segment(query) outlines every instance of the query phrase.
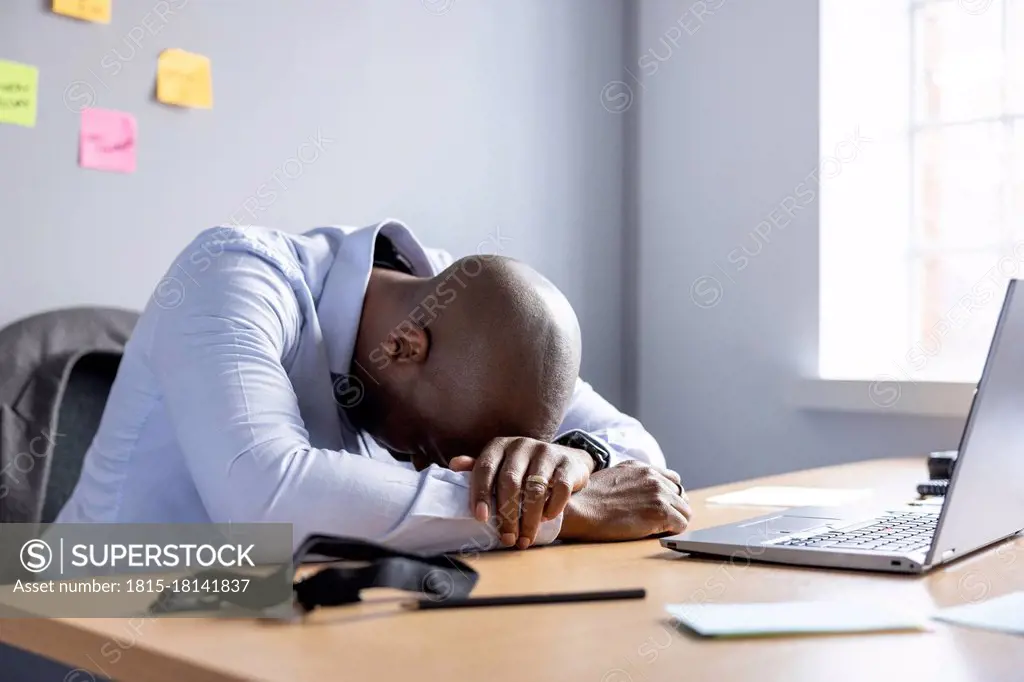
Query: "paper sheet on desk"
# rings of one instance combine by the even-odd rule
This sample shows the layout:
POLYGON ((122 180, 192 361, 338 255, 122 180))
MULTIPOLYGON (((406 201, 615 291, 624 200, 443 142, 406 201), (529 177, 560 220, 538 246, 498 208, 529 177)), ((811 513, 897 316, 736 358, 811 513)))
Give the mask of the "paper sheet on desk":
POLYGON ((942 609, 933 615, 934 619, 968 627, 998 631, 1011 634, 1024 635, 1024 592, 1015 592, 1003 596, 976 603, 942 609))
POLYGON ((926 629, 926 617, 903 608, 880 604, 819 601, 815 602, 745 603, 727 604, 666 604, 666 610, 680 622, 698 634, 707 637, 724 637, 877 632, 926 629))
POLYGON ((713 496, 706 500, 710 504, 785 507, 822 506, 837 506, 851 503, 869 497, 873 491, 869 489, 844 489, 777 486, 759 486, 713 496))

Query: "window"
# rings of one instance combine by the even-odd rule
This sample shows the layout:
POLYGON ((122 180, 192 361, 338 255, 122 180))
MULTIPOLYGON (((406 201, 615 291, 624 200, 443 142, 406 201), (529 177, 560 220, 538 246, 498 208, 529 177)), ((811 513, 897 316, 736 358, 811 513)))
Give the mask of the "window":
POLYGON ((821 183, 820 373, 823 378, 977 381, 1009 276, 1024 277, 1024 0, 821 0, 821 149, 825 152, 856 133, 863 141, 858 157, 821 183))

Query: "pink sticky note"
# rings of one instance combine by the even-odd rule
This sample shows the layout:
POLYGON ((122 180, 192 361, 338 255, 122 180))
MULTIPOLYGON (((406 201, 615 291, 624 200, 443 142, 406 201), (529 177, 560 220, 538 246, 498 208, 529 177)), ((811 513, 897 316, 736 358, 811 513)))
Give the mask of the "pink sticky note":
POLYGON ((135 118, 129 113, 112 110, 93 108, 84 108, 82 113, 80 139, 79 162, 82 167, 114 172, 133 173, 136 169, 136 142, 137 126, 135 118))

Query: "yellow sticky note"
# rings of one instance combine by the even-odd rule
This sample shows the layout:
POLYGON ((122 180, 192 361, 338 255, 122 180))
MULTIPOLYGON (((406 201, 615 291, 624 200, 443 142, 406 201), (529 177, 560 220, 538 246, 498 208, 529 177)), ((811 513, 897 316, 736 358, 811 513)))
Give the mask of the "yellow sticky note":
POLYGON ((109 23, 111 19, 111 8, 112 0, 53 0, 52 7, 52 12, 87 21, 99 23, 109 23))
POLYGON ((30 65, 10 61, 0 60, 0 123, 8 123, 34 128, 36 121, 38 94, 38 68, 30 65))
POLYGON ((158 57, 157 82, 157 99, 163 103, 195 108, 212 108, 212 86, 211 63, 208 57, 178 49, 166 49, 158 57))

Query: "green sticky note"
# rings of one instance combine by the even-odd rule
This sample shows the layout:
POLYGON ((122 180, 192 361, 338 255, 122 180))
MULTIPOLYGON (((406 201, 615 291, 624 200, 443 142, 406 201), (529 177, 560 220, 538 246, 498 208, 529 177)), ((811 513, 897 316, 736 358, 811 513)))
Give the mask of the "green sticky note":
POLYGON ((34 127, 36 122, 38 91, 38 68, 25 64, 10 61, 0 60, 0 123, 7 123, 29 127, 34 127))

